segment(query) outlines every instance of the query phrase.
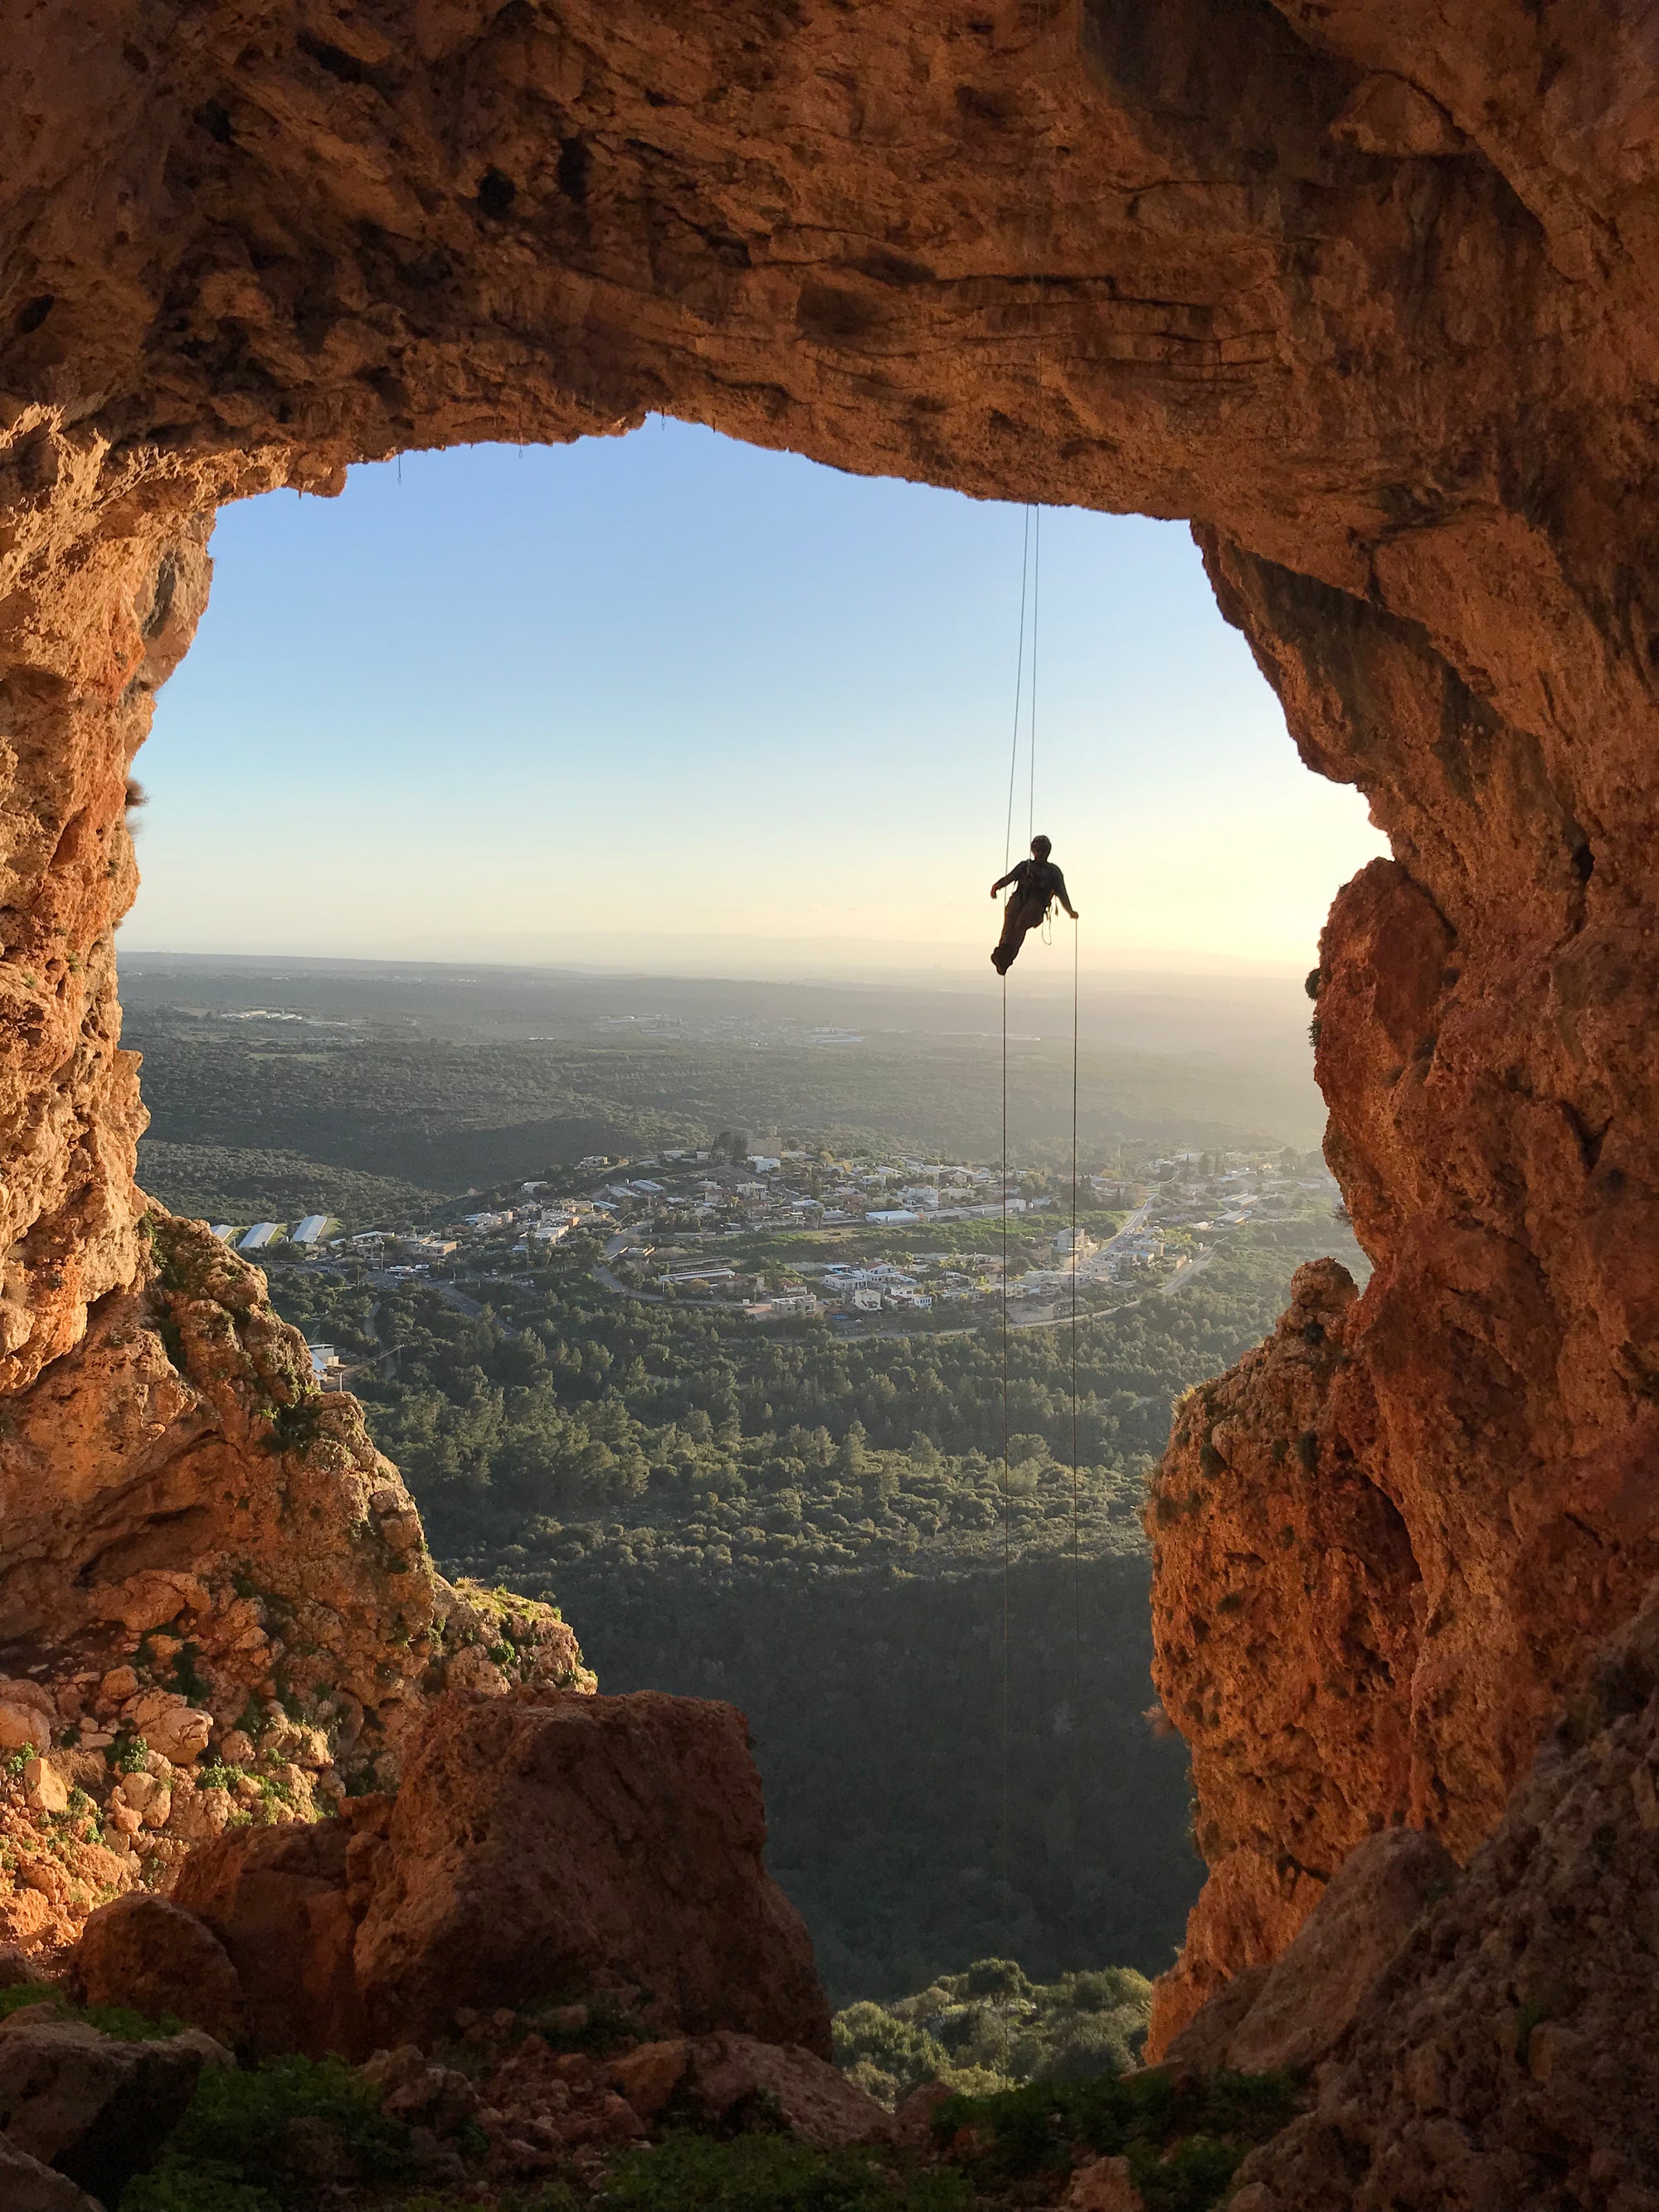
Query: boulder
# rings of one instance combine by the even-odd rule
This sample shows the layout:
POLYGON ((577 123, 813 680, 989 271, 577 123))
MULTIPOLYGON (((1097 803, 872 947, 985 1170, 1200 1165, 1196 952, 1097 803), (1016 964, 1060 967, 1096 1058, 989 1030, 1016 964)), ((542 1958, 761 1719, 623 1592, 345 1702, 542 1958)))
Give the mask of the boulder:
POLYGON ((149 1747, 175 1765, 189 1766, 206 1750, 215 1726, 210 1714, 192 1708, 185 1698, 175 1693, 159 1690, 141 1692, 123 1708, 123 1721, 149 1747))
POLYGON ((26 1954, 16 1944, 0 1943, 0 1989, 9 1988, 22 1983, 32 1983, 40 1980, 40 1976, 26 1954))
POLYGON ((233 2063, 229 2052, 199 2030, 146 2041, 117 2040, 88 2025, 32 2007, 0 2025, 0 2130, 15 2149, 52 2167, 110 2206, 117 2203, 129 2178, 149 2164, 186 2108, 204 2066, 233 2063))
POLYGON ((150 2020, 172 2015, 230 2045, 239 2039, 242 2031, 241 1991, 237 1972, 222 1942, 202 1920, 165 1898, 135 1892, 114 1900, 92 1913, 70 1959, 70 1972, 88 2004, 128 2006, 150 2020))
POLYGON ((766 1823, 743 1717, 728 1705, 647 1692, 616 1698, 520 1691, 503 1696, 451 1692, 435 1703, 407 1750, 405 1771, 356 1943, 356 1976, 376 2041, 427 2043, 447 2030, 459 2007, 488 2008, 623 1988, 659 2030, 699 2035, 726 2029, 830 2056, 830 2016, 804 1924, 763 1865, 766 1823))
POLYGON ((102 2209, 70 2179, 20 2150, 0 2135, 0 2203, 7 2212, 104 2212, 102 2209))
POLYGON ((1075 2168, 1064 2202, 1067 2212, 1144 2212, 1144 2199, 1130 2177, 1129 2162, 1124 2156, 1091 2158, 1075 2168))
POLYGON ((1164 2055, 1169 2063, 1187 2065, 1200 2071, 1217 2070, 1229 2064, 1228 2051, 1234 2034, 1254 2004, 1271 1970, 1266 1964, 1241 1969, 1200 2008, 1184 2029, 1170 2042, 1164 2055))
POLYGON ((465 2073, 432 2063, 416 2046, 404 2045, 394 2051, 378 2051, 360 2069, 364 2079, 381 2092, 383 2113, 389 2118, 429 2129, 437 2138, 448 2137, 471 2121, 482 2102, 477 2087, 465 2073))
POLYGON ((185 1572, 164 1569, 144 1570, 118 1583, 97 1586, 88 1595, 87 1610, 89 1619, 118 1622, 136 1634, 155 1630, 173 1623, 184 1611, 206 1612, 212 1603, 207 1589, 198 1577, 185 1572))
POLYGON ((22 1771, 25 1800, 32 1812, 51 1818, 64 1814, 69 1806, 71 1785, 58 1759, 38 1755, 28 1760, 22 1771))
POLYGON ((24 1750, 39 1756, 50 1747, 51 1729, 49 1721, 36 1707, 9 1698, 0 1699, 0 1754, 24 1750))
POLYGON ((1371 1988, 1407 1939, 1430 1901, 1448 1891, 1459 1877, 1457 1863, 1435 1838, 1417 1830, 1401 1828, 1380 1831, 1351 1852, 1301 1931, 1262 1978, 1255 1994, 1213 2063, 1246 2072, 1315 2063, 1328 2056, 1355 2018, 1371 1988))
POLYGON ((318 2057, 332 2051, 360 2058, 370 2049, 351 1963, 356 1920, 347 1893, 347 1856, 354 1832, 347 1821, 332 1820, 312 1824, 236 1829, 193 1850, 185 1859, 173 1892, 173 1904, 204 1923, 223 1948, 241 1990, 243 2029, 247 2043, 260 2057, 295 2051, 318 2057))
POLYGON ((775 2045, 743 2034, 723 2033, 690 2040, 679 2096, 702 2120, 727 2127, 749 2118, 781 2124, 805 2140, 824 2145, 890 2142, 895 2140, 894 2118, 830 2063, 799 2045, 775 2045))

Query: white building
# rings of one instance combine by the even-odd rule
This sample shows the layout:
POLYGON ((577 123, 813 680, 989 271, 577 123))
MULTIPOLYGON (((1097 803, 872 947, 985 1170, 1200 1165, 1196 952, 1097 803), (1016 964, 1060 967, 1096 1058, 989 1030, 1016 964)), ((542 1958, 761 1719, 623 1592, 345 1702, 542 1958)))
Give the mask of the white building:
POLYGON ((266 1221, 254 1224, 242 1238, 238 1248, 240 1251, 246 1252, 262 1249, 281 1238, 283 1233, 283 1225, 274 1222, 266 1221))
POLYGON ((321 1241, 329 1229, 334 1225, 332 1218, 324 1213, 316 1213, 306 1216, 294 1231, 292 1240, 295 1244, 307 1246, 321 1241))

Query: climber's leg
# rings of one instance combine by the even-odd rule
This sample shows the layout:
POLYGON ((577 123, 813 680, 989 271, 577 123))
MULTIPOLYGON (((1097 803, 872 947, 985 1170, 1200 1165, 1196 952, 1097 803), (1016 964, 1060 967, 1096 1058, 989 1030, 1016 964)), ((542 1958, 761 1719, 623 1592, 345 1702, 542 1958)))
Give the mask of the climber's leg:
POLYGON ((1030 929, 1040 925, 1046 909, 1046 902, 1032 901, 1012 901, 1006 908, 1001 939, 991 957, 993 964, 1000 974, 1006 974, 1016 957, 1024 938, 1030 929))

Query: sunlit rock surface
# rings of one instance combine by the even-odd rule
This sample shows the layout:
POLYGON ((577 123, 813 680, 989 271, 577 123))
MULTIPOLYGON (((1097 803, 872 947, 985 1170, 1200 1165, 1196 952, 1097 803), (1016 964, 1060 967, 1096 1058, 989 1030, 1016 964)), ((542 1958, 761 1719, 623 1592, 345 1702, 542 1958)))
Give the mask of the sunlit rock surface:
MULTIPOLYGON (((1655 70, 1643 14, 1490 0, 1451 11, 1416 0, 1048 0, 919 12, 889 1, 526 6, 479 0, 198 11, 151 0, 9 2, 0 52, 0 210, 8 245, 0 332, 0 1380, 19 1400, 41 1571, 19 1553, 19 1638, 59 1632, 42 1608, 73 1558, 76 1604, 107 1580, 94 1531, 113 1429, 142 1489, 150 1447, 213 1415, 166 1479, 193 1513, 199 1461, 239 1532, 299 1530, 340 1628, 342 1681, 384 1731, 424 1631, 425 1564, 345 1564, 351 1499, 378 1474, 347 1412, 315 1462, 283 1440, 292 1497, 223 1477, 258 1430, 255 1310, 210 1341, 151 1334, 134 1062, 120 1052, 111 935, 134 890, 125 781, 153 698, 201 612, 216 504, 280 483, 329 491, 352 459, 485 437, 562 439, 670 410, 757 441, 969 490, 1192 518, 1224 611, 1248 635, 1310 767, 1361 787, 1395 848, 1339 897, 1320 952, 1318 1071, 1332 1113, 1328 1149, 1375 1272, 1328 1355, 1279 1340, 1220 1388, 1209 1432, 1188 1413, 1161 1486, 1188 1518, 1161 1534, 1156 1613, 1164 1699, 1198 1753, 1200 1833, 1217 1867, 1164 2031, 1218 1977, 1282 1948, 1368 1822, 1401 1812, 1466 1858, 1495 1825, 1555 1703, 1656 1568, 1650 1469, 1659 1425, 1655 934, 1655 70)), ((122 1566, 191 1574, 203 1547, 186 1517, 122 1566)))

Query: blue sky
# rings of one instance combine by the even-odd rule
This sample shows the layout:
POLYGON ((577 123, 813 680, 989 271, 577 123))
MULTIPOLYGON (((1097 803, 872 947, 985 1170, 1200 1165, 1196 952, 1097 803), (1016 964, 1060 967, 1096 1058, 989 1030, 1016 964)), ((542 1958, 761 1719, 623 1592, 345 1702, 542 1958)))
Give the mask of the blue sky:
MULTIPOLYGON (((558 448, 471 447, 356 470, 337 501, 275 494, 225 509, 216 532, 214 595, 191 653, 164 692, 137 772, 152 796, 139 838, 144 884, 124 947, 647 964, 736 974, 982 963, 993 933, 988 884, 1001 872, 1018 632, 1023 511, 748 448, 702 428, 653 421, 631 436, 558 448)), ((1042 520, 1036 813, 1068 873, 1093 967, 1308 967, 1332 892, 1382 845, 1358 797, 1306 772, 1242 640, 1220 621, 1185 529, 1146 520, 1049 509, 1042 520)), ((1026 764, 1022 757, 1015 845, 1024 841, 1026 764)))

